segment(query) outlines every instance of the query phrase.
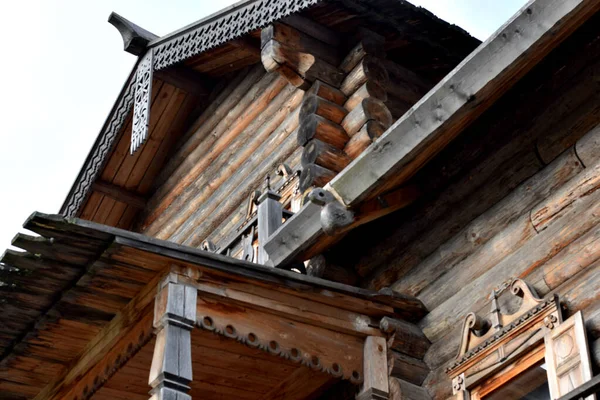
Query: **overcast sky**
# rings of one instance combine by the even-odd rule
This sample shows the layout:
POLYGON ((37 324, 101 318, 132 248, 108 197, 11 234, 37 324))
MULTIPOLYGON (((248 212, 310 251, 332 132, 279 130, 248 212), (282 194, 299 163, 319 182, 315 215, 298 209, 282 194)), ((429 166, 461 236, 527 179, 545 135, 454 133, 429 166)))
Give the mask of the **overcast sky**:
MULTIPOLYGON (((1 84, 0 109, 0 254, 28 216, 35 210, 47 213, 57 213, 135 61, 135 57, 123 51, 121 37, 117 30, 106 22, 110 12, 114 11, 157 35, 165 35, 235 2, 227 0, 171 0, 167 1, 149 0, 142 1, 114 0, 91 1, 71 0, 23 0, 3 3, 0 19, 0 35, 3 39, 0 67, 1 84)), ((525 4, 526 0, 418 0, 411 3, 425 7, 444 20, 460 26, 483 41, 525 4)))

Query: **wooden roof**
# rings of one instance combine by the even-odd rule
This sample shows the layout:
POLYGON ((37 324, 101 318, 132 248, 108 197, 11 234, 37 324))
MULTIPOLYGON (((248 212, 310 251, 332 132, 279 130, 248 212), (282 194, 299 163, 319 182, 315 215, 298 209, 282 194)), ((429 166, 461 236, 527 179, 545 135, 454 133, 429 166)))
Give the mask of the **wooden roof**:
MULTIPOLYGON (((0 392, 8 399, 30 399, 61 376, 60 383, 69 382, 65 374, 81 361, 81 355, 89 353, 100 347, 102 332, 120 325, 152 307, 151 301, 156 291, 156 284, 173 266, 192 271, 196 282, 224 288, 247 287, 241 290, 266 290, 297 298, 294 303, 308 300, 349 312, 376 319, 387 315, 417 321, 426 311, 418 300, 391 292, 377 293, 298 274, 249 263, 86 221, 36 213, 25 222, 24 227, 40 235, 36 237, 18 234, 12 244, 23 249, 24 253, 7 250, 0 263, 0 392)), ((234 344, 229 350, 235 360, 246 360, 250 364, 265 357, 246 349, 237 351, 234 344)), ((151 317, 136 335, 136 351, 152 340, 151 317)), ((274 359, 274 363, 281 363, 280 372, 292 371, 288 361, 274 359)), ((221 339, 212 339, 219 350, 221 339)), ((329 375, 322 383, 332 380, 329 375)), ((243 376, 236 380, 240 386, 243 376)), ((303 317, 299 311, 296 318, 303 317)))

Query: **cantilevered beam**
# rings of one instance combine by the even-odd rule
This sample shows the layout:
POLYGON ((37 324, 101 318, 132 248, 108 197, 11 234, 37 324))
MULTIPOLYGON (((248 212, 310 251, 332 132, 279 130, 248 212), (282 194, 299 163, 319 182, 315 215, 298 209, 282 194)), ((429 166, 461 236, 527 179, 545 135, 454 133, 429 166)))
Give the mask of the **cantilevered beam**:
POLYGON ((108 22, 117 28, 121 34, 124 44, 124 50, 134 55, 139 56, 144 53, 149 42, 158 38, 158 36, 140 27, 128 20, 122 17, 113 11, 109 17, 108 22))

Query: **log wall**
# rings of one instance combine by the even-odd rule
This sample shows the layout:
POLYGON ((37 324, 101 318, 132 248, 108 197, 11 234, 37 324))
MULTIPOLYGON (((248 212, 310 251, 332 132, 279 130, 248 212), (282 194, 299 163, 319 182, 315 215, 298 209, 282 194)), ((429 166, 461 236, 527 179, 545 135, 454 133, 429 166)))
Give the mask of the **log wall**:
POLYGON ((282 23, 276 23, 262 30, 262 62, 239 72, 220 91, 183 136, 176 151, 163 168, 155 182, 153 193, 137 223, 137 229, 147 235, 196 247, 206 241, 207 248, 220 248, 248 218, 248 198, 262 186, 267 174, 271 177, 271 184, 275 189, 285 181, 276 175, 276 166, 285 162, 292 171, 300 170, 298 203, 301 194, 314 187, 322 187, 363 151, 433 85, 385 57, 385 37, 364 29, 349 37, 344 45, 337 47, 282 23), (391 76, 395 83, 388 85, 391 76))
POLYGON ((418 324, 432 344, 424 359, 431 372, 422 384, 434 399, 445 399, 451 395, 452 385, 444 370, 456 358, 463 318, 471 311, 484 316, 490 309, 490 292, 512 278, 522 278, 534 286, 540 296, 557 293, 564 303, 566 316, 583 310, 595 367, 600 368, 600 248, 600 111, 600 101, 597 95, 600 46, 595 39, 591 21, 560 47, 414 178, 426 188, 423 200, 408 209, 355 232, 330 253, 333 262, 356 270, 364 286, 376 289, 390 285, 399 292, 417 296, 431 312, 418 324))

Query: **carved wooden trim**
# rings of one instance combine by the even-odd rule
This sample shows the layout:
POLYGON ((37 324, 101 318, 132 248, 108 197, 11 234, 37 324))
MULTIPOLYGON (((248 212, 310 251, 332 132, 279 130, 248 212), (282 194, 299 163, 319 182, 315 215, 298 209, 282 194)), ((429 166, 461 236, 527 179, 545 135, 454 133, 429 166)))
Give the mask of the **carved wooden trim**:
POLYGON ((135 90, 133 112, 130 153, 132 154, 141 147, 149 135, 149 123, 152 98, 153 62, 153 51, 151 48, 142 58, 137 68, 135 80, 135 90))
POLYGON ((160 40, 155 44, 156 54, 154 64, 156 69, 162 69, 225 43, 231 40, 242 36, 254 30, 265 26, 274 21, 279 20, 296 12, 301 11, 319 2, 321 0, 273 0, 269 1, 254 0, 241 2, 227 9, 227 12, 208 17, 198 26, 182 32, 178 32, 175 36, 160 40))
POLYGON ((473 313, 468 314, 463 325, 462 339, 457 360, 445 371, 455 377, 465 370, 464 366, 483 359, 509 339, 518 337, 526 327, 533 325, 541 319, 544 325, 550 328, 556 323, 560 323, 560 316, 558 304, 558 297, 554 296, 547 299, 540 299, 534 289, 521 279, 516 279, 491 293, 492 302, 491 317, 487 320, 473 313), (498 308, 497 299, 499 295, 509 288, 512 295, 522 297, 522 303, 520 309, 513 314, 502 314, 498 308))
POLYGON ((293 321, 289 324, 279 323, 277 331, 274 330, 267 335, 259 333, 275 319, 280 322, 286 318, 248 309, 245 310, 244 317, 241 312, 230 316, 221 310, 228 307, 216 301, 198 298, 198 305, 196 326, 200 328, 241 343, 249 347, 256 348, 274 356, 278 356, 320 372, 326 373, 334 377, 348 380, 355 384, 360 384, 363 380, 362 366, 363 360, 362 354, 363 348, 362 342, 359 338, 343 335, 339 333, 293 321), (344 350, 344 356, 337 359, 330 353, 335 343, 339 343, 344 350), (312 348, 301 343, 312 343, 312 348))

